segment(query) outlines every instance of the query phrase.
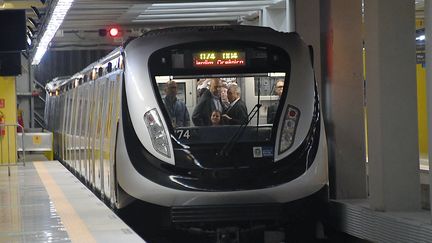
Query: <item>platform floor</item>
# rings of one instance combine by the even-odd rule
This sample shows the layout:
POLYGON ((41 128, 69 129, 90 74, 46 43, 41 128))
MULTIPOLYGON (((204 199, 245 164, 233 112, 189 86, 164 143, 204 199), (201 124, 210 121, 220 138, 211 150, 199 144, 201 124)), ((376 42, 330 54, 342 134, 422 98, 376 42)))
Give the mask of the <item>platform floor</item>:
POLYGON ((7 167, 0 166, 0 242, 82 242, 124 242, 131 243, 144 241, 120 219, 84 185, 57 161, 44 161, 42 162, 29 162, 24 166, 12 166, 9 177, 7 167))

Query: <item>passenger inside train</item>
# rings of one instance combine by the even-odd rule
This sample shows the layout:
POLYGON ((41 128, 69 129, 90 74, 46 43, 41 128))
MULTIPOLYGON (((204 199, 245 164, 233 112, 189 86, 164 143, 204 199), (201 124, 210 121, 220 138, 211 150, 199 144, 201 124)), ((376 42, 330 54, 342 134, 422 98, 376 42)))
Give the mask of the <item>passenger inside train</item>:
POLYGON ((182 100, 177 99, 177 83, 173 80, 169 80, 165 85, 165 96, 163 100, 165 107, 167 110, 171 120, 173 127, 182 127, 190 125, 190 118, 189 113, 186 106, 182 100))
POLYGON ((272 123, 274 122, 274 117, 275 117, 279 101, 279 99, 282 94, 283 89, 284 85, 284 80, 282 79, 278 79, 276 82, 274 90, 274 94, 278 97, 278 100, 273 103, 268 107, 267 114, 267 123, 271 124, 272 123))
POLYGON ((210 89, 205 90, 201 95, 193 111, 192 118, 193 123, 197 126, 206 126, 211 125, 210 118, 213 110, 217 110, 222 113, 224 112, 224 108, 222 104, 221 96, 221 92, 223 85, 223 81, 219 78, 214 78, 210 80, 210 89))
POLYGON ((211 120, 212 126, 215 126, 222 125, 221 112, 217 110, 214 110, 211 115, 211 120))
POLYGON ((229 105, 222 116, 226 124, 236 125, 247 124, 248 120, 248 115, 247 108, 245 102, 241 99, 240 94, 241 96, 240 86, 239 88, 237 84, 233 84, 229 86, 227 93, 228 101, 229 101, 229 105))
POLYGON ((184 104, 188 114, 192 114, 189 121, 181 124, 173 111, 167 105, 163 106, 167 111, 162 113, 168 116, 165 120, 173 122, 171 132, 178 140, 185 144, 224 142, 240 130, 243 130, 238 142, 271 141, 273 122, 268 120, 269 112, 274 116, 278 106, 280 95, 283 90, 283 81, 286 73, 249 73, 247 74, 218 74, 203 76, 195 75, 173 76, 155 76, 161 98, 165 103, 167 92, 165 88, 168 84, 175 84, 177 101, 184 104), (223 88, 227 87, 227 101, 223 102, 223 88), (217 115, 221 116, 221 122, 216 122, 217 115), (213 114, 216 109, 221 114, 213 114))

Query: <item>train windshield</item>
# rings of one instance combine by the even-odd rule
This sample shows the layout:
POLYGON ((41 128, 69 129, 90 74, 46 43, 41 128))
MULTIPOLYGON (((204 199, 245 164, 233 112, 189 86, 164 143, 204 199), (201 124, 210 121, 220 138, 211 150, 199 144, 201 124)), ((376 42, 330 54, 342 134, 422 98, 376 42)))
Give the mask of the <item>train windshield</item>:
POLYGON ((279 99, 282 94, 286 73, 282 72, 273 72, 271 73, 236 74, 215 74, 203 76, 199 75, 187 76, 156 76, 155 79, 163 109, 165 118, 171 126, 172 135, 184 144, 224 143, 231 139, 236 139, 236 142, 262 142, 271 140, 272 130, 279 104, 279 99))

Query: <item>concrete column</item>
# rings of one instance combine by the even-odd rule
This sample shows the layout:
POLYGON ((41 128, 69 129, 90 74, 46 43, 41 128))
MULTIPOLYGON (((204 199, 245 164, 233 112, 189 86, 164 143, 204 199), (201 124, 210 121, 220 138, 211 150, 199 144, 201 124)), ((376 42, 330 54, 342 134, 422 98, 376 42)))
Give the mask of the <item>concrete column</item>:
MULTIPOLYGON (((362 31, 361 0, 319 0, 321 20, 321 43, 322 79, 322 103, 329 148, 330 197, 338 199, 367 198, 365 151, 364 88, 362 52, 362 31)), ((308 5, 303 5, 303 11, 295 14, 303 14, 306 19, 308 15, 308 5)))
POLYGON ((414 0, 365 0, 365 37, 367 85, 366 83, 369 164, 370 202, 371 208, 380 211, 403 211, 420 209, 419 155, 418 142, 418 137, 416 85, 415 34, 415 5, 414 0))
MULTIPOLYGON (((425 24, 426 46, 426 81, 427 91, 426 89, 427 95, 427 120, 432 122, 432 68, 430 68, 432 63, 432 21, 432 5, 431 1, 425 1, 424 13, 425 17, 425 24)), ((428 122, 428 152, 429 168, 432 168, 432 129, 431 122, 428 122)), ((429 186, 430 200, 428 201, 432 202, 432 186, 429 186)), ((429 173, 429 185, 432 185, 432 173, 429 173)))

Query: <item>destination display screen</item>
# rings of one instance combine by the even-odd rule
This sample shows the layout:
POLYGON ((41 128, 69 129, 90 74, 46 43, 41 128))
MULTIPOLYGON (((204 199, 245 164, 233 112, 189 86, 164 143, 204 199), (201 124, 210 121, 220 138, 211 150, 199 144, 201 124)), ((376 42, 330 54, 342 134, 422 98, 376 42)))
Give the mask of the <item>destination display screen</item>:
POLYGON ((193 67, 197 68, 218 67, 228 67, 245 66, 246 64, 245 52, 237 50, 228 50, 226 51, 202 51, 193 53, 192 60, 193 58, 193 67))

